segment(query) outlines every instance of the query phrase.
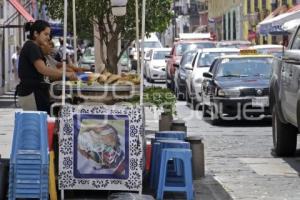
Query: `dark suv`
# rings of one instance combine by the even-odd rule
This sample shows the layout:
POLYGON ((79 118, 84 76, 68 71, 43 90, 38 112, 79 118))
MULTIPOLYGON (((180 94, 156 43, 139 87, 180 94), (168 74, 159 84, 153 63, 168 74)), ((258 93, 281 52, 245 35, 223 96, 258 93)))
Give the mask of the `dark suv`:
POLYGON ((270 106, 272 110, 272 128, 274 148, 275 153, 279 156, 293 156, 296 150, 297 142, 297 135, 299 131, 300 123, 300 30, 299 26, 290 41, 288 48, 283 52, 283 56, 274 59, 272 75, 270 85, 270 106))

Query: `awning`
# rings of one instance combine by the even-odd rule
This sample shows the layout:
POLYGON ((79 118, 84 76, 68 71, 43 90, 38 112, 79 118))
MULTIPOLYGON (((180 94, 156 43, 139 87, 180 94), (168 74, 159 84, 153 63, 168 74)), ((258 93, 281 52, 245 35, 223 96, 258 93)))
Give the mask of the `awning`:
POLYGON ((300 24, 300 20, 299 19, 296 19, 289 21, 285 23, 281 26, 284 31, 288 32, 293 33, 300 24))
POLYGON ((259 33, 263 35, 272 34, 276 35, 277 34, 287 34, 287 33, 283 28, 282 30, 282 25, 287 22, 296 19, 300 19, 300 5, 297 5, 290 9, 285 13, 279 15, 273 18, 264 20, 260 23, 259 22, 258 29, 259 33))
POLYGON ((34 21, 34 19, 31 14, 30 15, 18 0, 9 0, 9 1, 14 8, 28 21, 34 21))

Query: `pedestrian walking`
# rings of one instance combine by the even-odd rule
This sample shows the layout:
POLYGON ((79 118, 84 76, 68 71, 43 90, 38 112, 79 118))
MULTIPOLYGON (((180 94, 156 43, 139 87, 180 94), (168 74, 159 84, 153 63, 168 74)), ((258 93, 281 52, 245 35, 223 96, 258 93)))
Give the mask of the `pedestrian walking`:
POLYGON ((14 81, 17 82, 18 82, 19 79, 18 74, 18 65, 20 50, 21 50, 20 46, 16 46, 16 49, 15 54, 14 52, 11 58, 12 64, 12 71, 14 75, 14 81))

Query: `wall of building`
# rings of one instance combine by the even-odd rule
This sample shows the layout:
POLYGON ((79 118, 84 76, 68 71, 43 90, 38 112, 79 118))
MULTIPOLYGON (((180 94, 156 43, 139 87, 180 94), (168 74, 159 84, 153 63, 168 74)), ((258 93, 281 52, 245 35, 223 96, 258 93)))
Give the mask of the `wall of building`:
MULTIPOLYGON (((12 55, 16 50, 16 46, 21 46, 24 42, 24 35, 23 28, 4 28, 6 29, 1 29, 0 34, 0 73, 0 94, 5 93, 3 92, 14 90, 15 86, 18 81, 14 79, 14 75, 12 71, 12 64, 11 59, 12 55)), ((6 0, 0 0, 0 26, 6 25, 8 24, 4 24, 6 20, 12 16, 13 14, 17 13, 16 17, 9 25, 22 25, 26 22, 24 18, 18 14, 14 7, 6 0)), ((22 0, 19 2, 23 5, 30 0, 22 0)))
POLYGON ((242 18, 241 11, 242 13, 241 4, 241 0, 230 0, 226 1, 220 0, 211 0, 209 1, 208 2, 208 15, 209 27, 210 31, 215 33, 217 37, 218 40, 232 40, 241 39, 242 37, 242 21, 241 23, 242 18))

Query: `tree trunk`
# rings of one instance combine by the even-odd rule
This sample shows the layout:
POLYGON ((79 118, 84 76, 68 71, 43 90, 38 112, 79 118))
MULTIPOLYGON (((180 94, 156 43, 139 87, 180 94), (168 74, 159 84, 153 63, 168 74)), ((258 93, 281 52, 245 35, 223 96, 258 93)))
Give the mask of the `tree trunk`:
POLYGON ((107 64, 106 69, 110 72, 114 74, 116 74, 118 73, 118 69, 117 65, 118 61, 118 34, 113 34, 110 40, 107 44, 107 64))

